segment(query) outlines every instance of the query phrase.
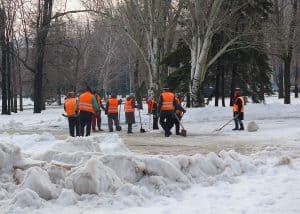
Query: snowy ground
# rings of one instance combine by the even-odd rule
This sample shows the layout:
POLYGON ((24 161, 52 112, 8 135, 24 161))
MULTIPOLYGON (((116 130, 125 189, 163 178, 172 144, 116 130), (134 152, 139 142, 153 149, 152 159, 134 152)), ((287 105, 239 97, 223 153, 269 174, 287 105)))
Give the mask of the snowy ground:
MULTIPOLYGON (((292 100, 293 105, 284 105, 274 97, 269 97, 266 104, 246 104, 245 124, 254 120, 260 127, 259 132, 232 131, 232 123, 219 132, 213 131, 232 118, 231 107, 217 108, 212 106, 198 109, 189 109, 183 120, 184 125, 188 132, 188 137, 174 136, 166 139, 160 131, 149 131, 149 118, 144 110, 142 114, 143 126, 148 132, 139 134, 139 125, 135 126, 133 135, 126 135, 126 125, 122 123, 123 131, 118 133, 98 132, 87 138, 68 138, 67 120, 61 116, 63 108, 50 109, 40 114, 32 114, 32 109, 9 116, 0 115, 0 213, 53 213, 59 211, 65 213, 196 213, 300 213, 300 100, 292 100)), ((103 114, 103 128, 107 131, 107 120, 103 114)), ((124 121, 123 113, 120 121, 124 121)))

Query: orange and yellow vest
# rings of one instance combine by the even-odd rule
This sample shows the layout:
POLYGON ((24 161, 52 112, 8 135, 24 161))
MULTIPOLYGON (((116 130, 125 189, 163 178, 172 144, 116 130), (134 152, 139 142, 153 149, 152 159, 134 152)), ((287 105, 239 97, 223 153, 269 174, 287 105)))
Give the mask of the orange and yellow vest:
POLYGON ((76 109, 76 102, 77 102, 76 98, 67 98, 65 101, 65 110, 68 116, 75 115, 76 109))
POLYGON ((117 98, 109 98, 108 101, 108 113, 118 113, 118 106, 119 102, 117 98))
POLYGON ((84 111, 88 112, 95 113, 95 111, 93 107, 93 94, 89 93, 91 92, 86 92, 82 94, 81 94, 79 98, 79 109, 80 111, 84 111))
POLYGON ((161 110, 164 111, 170 111, 175 109, 174 103, 174 99, 175 97, 173 93, 169 92, 163 92, 161 95, 162 99, 162 103, 161 110))
POLYGON ((132 99, 128 99, 130 100, 126 100, 125 103, 125 112, 134 112, 135 110, 132 105, 132 99))
POLYGON ((233 112, 238 112, 238 107, 237 100, 240 99, 241 99, 242 103, 241 113, 242 112, 244 112, 244 101, 243 97, 239 96, 241 97, 237 97, 234 102, 233 107, 233 112))

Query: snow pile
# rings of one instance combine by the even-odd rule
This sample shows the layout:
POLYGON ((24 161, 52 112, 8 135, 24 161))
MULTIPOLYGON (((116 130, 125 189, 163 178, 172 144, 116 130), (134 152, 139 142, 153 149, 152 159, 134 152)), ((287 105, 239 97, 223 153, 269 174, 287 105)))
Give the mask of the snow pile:
POLYGON ((247 131, 250 132, 256 132, 259 128, 259 127, 255 121, 252 121, 248 123, 247 127, 247 131))
POLYGON ((42 205, 42 200, 37 193, 31 190, 32 189, 25 188, 16 193, 16 194, 11 201, 10 204, 15 206, 16 207, 23 208, 27 207, 36 208, 40 208, 42 205))
POLYGON ((15 166, 21 163, 22 161, 22 157, 20 152, 20 148, 12 144, 0 143, 0 171, 3 171, 10 170, 15 166))
POLYGON ((66 179, 66 187, 74 189, 75 192, 79 194, 98 194, 101 192, 115 191, 121 184, 121 182, 112 169, 103 165, 100 161, 95 158, 91 158, 85 165, 78 168, 70 172, 66 179))
POLYGON ((57 193, 56 188, 52 182, 50 180, 48 173, 44 170, 38 167, 33 167, 29 169, 28 169, 26 173, 26 175, 22 184, 21 185, 22 188, 28 188, 32 190, 37 193, 40 197, 46 200, 49 200, 58 197, 57 193))

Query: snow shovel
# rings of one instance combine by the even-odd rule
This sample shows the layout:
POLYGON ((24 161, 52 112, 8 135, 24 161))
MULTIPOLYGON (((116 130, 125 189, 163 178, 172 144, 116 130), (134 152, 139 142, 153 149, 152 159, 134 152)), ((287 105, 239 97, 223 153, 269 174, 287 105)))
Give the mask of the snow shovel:
POLYGON ((119 124, 117 128, 116 126, 116 130, 118 131, 121 131, 122 129, 122 127, 120 125, 120 118, 121 110, 121 106, 122 100, 120 99, 121 102, 119 106, 118 114, 118 118, 119 124))
POLYGON ((176 119, 179 123, 182 129, 180 133, 180 135, 186 137, 187 136, 187 132, 185 128, 183 126, 182 122, 181 122, 176 114, 177 113, 174 114, 176 119))
POLYGON ((221 130, 235 119, 240 115, 237 114, 236 116, 231 119, 219 128, 214 130, 213 132, 221 131, 221 130))
POLYGON ((142 128, 142 123, 141 118, 140 109, 138 110, 139 114, 140 126, 141 126, 140 129, 140 133, 145 133, 146 132, 145 129, 142 128))

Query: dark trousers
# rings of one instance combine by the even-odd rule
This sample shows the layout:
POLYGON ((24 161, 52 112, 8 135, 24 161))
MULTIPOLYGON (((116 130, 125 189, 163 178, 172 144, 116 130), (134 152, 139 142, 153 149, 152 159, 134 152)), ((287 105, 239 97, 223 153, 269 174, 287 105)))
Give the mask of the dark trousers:
POLYGON ((132 123, 128 123, 128 131, 126 132, 131 133, 132 133, 132 123))
POLYGON ((153 130, 155 130, 159 129, 158 124, 158 116, 155 114, 153 114, 153 130))
POLYGON ((115 126, 117 131, 118 129, 119 131, 119 125, 118 114, 108 114, 108 123, 109 131, 112 132, 113 130, 113 123, 115 126))
POLYGON ((85 136, 89 136, 91 131, 91 125, 93 113, 84 111, 80 111, 80 116, 79 114, 80 122, 80 136, 84 136, 84 132, 85 127, 86 125, 86 134, 85 136))
POLYGON ((174 126, 174 113, 172 112, 166 112, 168 113, 161 112, 160 119, 160 124, 164 130, 166 134, 170 133, 171 128, 174 126))
POLYGON ((234 113, 234 116, 235 120, 234 118, 235 124, 235 129, 239 129, 239 125, 240 127, 240 128, 244 129, 244 126, 242 120, 240 116, 236 117, 237 113, 234 113))
POLYGON ((80 135, 79 130, 79 121, 78 117, 70 117, 68 118, 69 128, 69 132, 70 136, 75 137, 74 129, 75 131, 76 129, 76 136, 79 136, 80 135))
POLYGON ((174 123, 175 123, 176 133, 177 134, 181 133, 180 132, 180 123, 181 117, 177 115, 177 118, 175 118, 174 123))
POLYGON ((96 123, 99 130, 101 129, 101 112, 100 110, 96 113, 98 114, 93 114, 92 119, 92 129, 95 130, 96 130, 96 123))

